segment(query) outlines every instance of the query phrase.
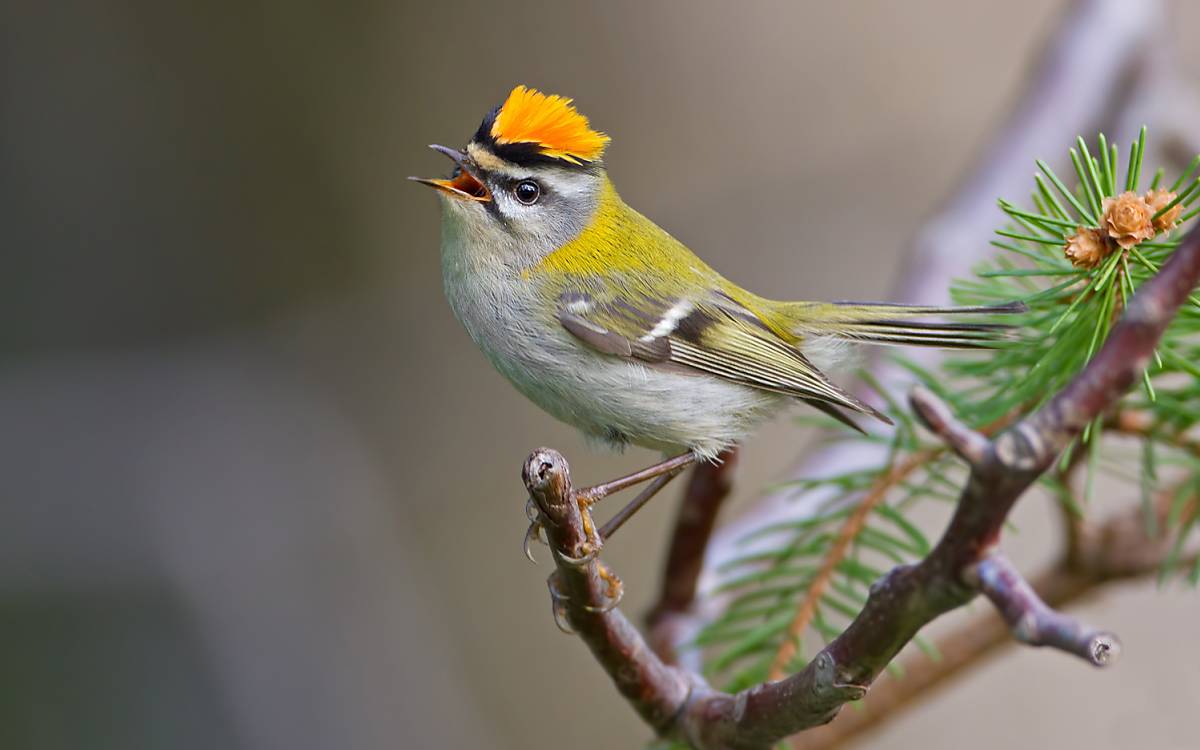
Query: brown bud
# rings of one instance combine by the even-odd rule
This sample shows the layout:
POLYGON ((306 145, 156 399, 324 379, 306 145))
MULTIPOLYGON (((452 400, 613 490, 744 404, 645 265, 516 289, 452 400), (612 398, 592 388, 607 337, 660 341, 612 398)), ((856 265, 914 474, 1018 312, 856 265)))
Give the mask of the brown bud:
POLYGON ((1065 255, 1075 267, 1091 269, 1096 267, 1113 252, 1114 247, 1101 230, 1092 228, 1079 228, 1074 234, 1067 238, 1065 250, 1065 255))
MULTIPOLYGON (((1145 196, 1146 203, 1150 206, 1152 213, 1156 214, 1177 197, 1177 193, 1161 188, 1148 190, 1145 196)), ((1158 232, 1166 232, 1176 227, 1183 208, 1182 202, 1174 206, 1160 216, 1152 219, 1153 228, 1158 232)))
POLYGON ((1155 232, 1151 219, 1154 212, 1142 197, 1130 190, 1114 198, 1104 198, 1102 205, 1104 215, 1103 221, 1108 233, 1122 248, 1127 249, 1153 237, 1155 232))

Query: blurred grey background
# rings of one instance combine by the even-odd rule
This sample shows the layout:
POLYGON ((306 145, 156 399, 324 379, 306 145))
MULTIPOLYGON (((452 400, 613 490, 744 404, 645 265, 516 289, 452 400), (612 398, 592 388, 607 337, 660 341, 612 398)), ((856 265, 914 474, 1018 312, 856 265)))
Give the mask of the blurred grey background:
MULTIPOLYGON (((624 197, 738 281, 771 297, 884 298, 904 258, 900 250, 1004 117, 1061 2, 749 3, 300 3, 10 2, 0 4, 0 722, 0 748, 632 748, 649 736, 578 643, 553 628, 543 578, 519 553, 525 525, 519 467, 530 448, 552 444, 572 459, 578 481, 596 481, 648 462, 650 454, 601 455, 511 391, 466 338, 441 298, 436 199, 404 176, 443 173, 447 165, 425 143, 461 144, 516 82, 567 95, 614 139, 607 164, 624 197)), ((1124 636, 1127 658, 1102 675, 1059 655, 1013 650, 861 744, 865 747, 1192 747, 1200 678, 1194 647, 1197 595, 1143 585, 1120 588, 1082 611, 1124 636)), ((649 508, 606 552, 627 583, 629 612, 642 612, 653 594, 673 497, 649 508)), ((737 500, 743 503, 776 479, 810 438, 782 419, 747 446, 737 500)), ((1033 541, 1051 514, 1032 503, 1017 520, 1033 541)), ((1200 23, 1200 12, 1187 2, 1164 39, 1200 23)), ((1200 75, 1200 51, 1185 47, 1184 75, 1200 75)))

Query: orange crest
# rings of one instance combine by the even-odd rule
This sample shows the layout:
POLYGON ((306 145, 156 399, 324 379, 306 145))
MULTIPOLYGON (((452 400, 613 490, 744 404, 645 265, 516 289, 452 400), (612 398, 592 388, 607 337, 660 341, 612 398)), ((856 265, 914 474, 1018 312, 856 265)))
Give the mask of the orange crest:
POLYGON ((591 128, 587 118, 575 110, 571 99, 555 95, 547 95, 519 84, 512 91, 496 115, 490 134, 498 144, 532 143, 537 145, 542 155, 579 164, 598 160, 610 140, 608 136, 591 128))

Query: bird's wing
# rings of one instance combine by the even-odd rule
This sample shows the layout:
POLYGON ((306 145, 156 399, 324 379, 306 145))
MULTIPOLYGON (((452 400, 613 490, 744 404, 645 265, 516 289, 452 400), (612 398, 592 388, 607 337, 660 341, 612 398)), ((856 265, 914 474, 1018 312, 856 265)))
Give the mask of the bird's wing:
POLYGON ((700 296, 667 298, 648 293, 631 292, 621 285, 606 284, 564 292, 559 299, 558 320, 568 332, 598 352, 654 366, 671 366, 714 376, 736 383, 797 397, 857 428, 839 409, 867 414, 890 423, 888 418, 831 382, 798 348, 776 334, 758 315, 717 289, 700 296), (605 292, 613 287, 624 291, 605 292))

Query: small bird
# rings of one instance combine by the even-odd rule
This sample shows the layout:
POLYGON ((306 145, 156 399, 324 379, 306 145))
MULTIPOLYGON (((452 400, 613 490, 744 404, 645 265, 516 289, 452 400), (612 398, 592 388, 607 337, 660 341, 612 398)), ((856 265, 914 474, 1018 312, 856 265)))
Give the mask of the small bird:
POLYGON ((817 365, 850 343, 901 344, 957 348, 989 348, 1005 337, 1008 326, 993 323, 928 321, 932 317, 1018 312, 1023 306, 937 307, 872 303, 773 301, 749 292, 723 277, 672 236, 622 201, 601 160, 610 138, 592 127, 568 99, 518 85, 484 120, 463 151, 431 145, 457 164, 449 179, 413 179, 439 190, 443 205, 441 248, 445 294, 454 313, 497 370, 536 405, 599 441, 620 447, 629 444, 711 461, 793 400, 803 401, 859 430, 850 414, 862 414, 890 423, 886 416, 832 382, 817 365))

